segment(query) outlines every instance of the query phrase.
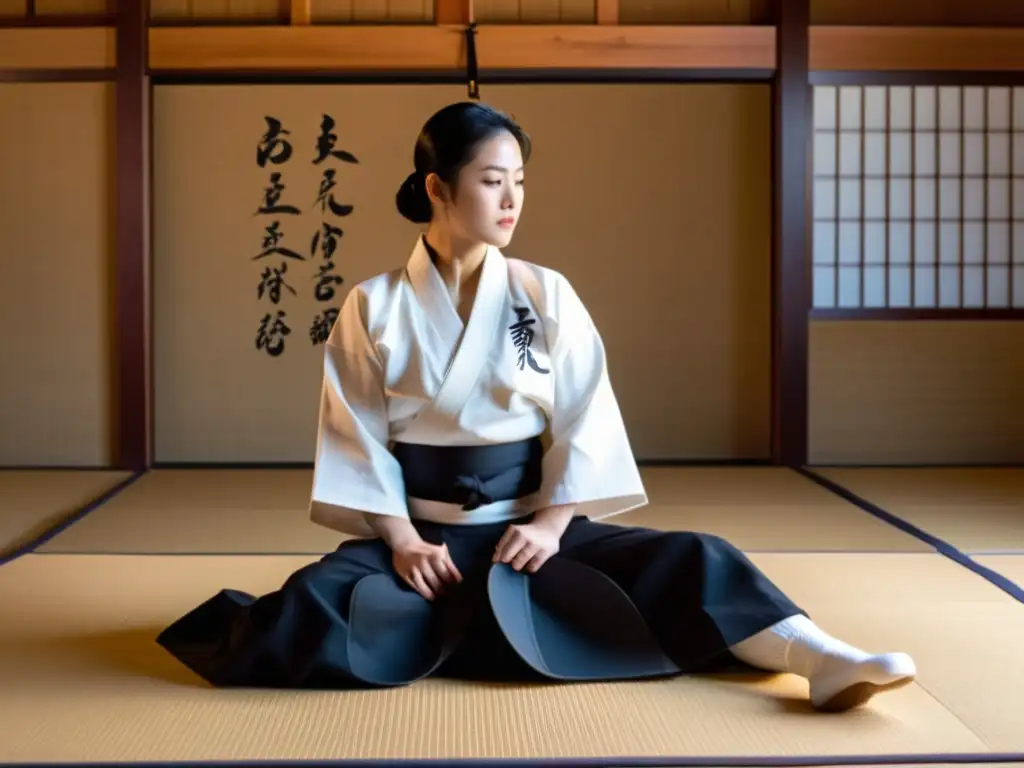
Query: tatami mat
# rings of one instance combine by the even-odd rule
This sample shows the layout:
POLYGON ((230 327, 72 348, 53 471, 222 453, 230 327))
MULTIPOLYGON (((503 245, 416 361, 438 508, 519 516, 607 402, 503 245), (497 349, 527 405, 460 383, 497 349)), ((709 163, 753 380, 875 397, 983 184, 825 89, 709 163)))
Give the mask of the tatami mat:
POLYGON ((870 515, 814 482, 789 469, 773 467, 644 467, 642 472, 650 501, 650 505, 611 519, 617 524, 647 526, 663 530, 691 530, 719 534, 746 551, 886 551, 903 552, 932 551, 923 542, 870 515))
POLYGON ((305 469, 224 469, 172 470, 156 469, 40 548, 39 552, 84 553, 283 553, 316 554, 333 551, 345 536, 314 524, 309 520, 308 508, 312 471, 305 469))
POLYGON ((936 554, 754 554, 754 559, 829 630, 872 648, 905 649, 918 656, 921 683, 878 698, 868 708, 836 716, 813 713, 806 703, 806 682, 791 676, 743 678, 684 678, 671 681, 568 686, 494 686, 429 681, 403 689, 354 693, 210 689, 158 648, 153 639, 163 626, 224 585, 259 593, 277 587, 290 572, 313 559, 308 556, 25 556, 0 570, 0 605, 19 620, 0 624, 0 758, 9 761, 124 761, 242 759, 528 758, 684 756, 689 757, 973 753, 1024 750, 1016 697, 1024 682, 1018 647, 1024 632, 1024 609, 987 583, 936 554))
POLYGON ((1024 552, 1024 468, 813 468, 814 472, 841 485, 853 493, 968 553, 1011 551, 1024 552))
MULTIPOLYGON (((312 471, 303 469, 213 470, 156 469, 39 549, 45 553, 266 553, 317 554, 333 550, 344 536, 310 523, 307 508, 312 471)), ((728 468, 657 467, 642 469, 651 501, 651 506, 611 519, 618 524, 702 531, 721 534, 745 550, 927 551, 927 545, 868 514, 802 476, 785 468, 736 467, 728 468)))
POLYGON ((914 656, 920 670, 918 683, 996 751, 1024 752, 1024 738, 1018 696, 1024 684, 1024 656, 1019 652, 1024 632, 1024 606, 971 571, 939 555, 851 554, 763 554, 753 558, 782 588, 803 604, 822 627, 854 644, 873 650, 903 650, 914 656))
POLYGON ((108 471, 78 470, 6 470, 0 470, 0 558, 16 550, 64 521, 87 504, 129 477, 128 473, 108 471))

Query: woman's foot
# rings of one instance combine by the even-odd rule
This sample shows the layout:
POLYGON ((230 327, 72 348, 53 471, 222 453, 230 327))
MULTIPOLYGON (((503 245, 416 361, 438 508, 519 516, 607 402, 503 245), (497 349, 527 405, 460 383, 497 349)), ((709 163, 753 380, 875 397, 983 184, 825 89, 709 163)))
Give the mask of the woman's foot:
POLYGON ((841 712, 862 705, 878 693, 902 687, 915 680, 916 670, 914 662, 908 655, 901 653, 872 655, 828 635, 804 615, 797 615, 783 621, 733 646, 730 650, 736 658, 757 668, 796 674, 809 680, 811 705, 822 712, 841 712))
POLYGON ((859 662, 839 657, 826 656, 819 667, 809 679, 811 704, 815 709, 825 712, 842 712, 862 705, 878 693, 903 687, 914 681, 916 670, 913 660, 903 652, 868 656, 859 662))

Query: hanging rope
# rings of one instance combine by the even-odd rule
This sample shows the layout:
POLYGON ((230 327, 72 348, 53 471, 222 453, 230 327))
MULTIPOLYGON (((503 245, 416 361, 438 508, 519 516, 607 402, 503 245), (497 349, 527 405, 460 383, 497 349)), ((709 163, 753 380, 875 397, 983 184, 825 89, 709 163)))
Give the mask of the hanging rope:
POLYGON ((474 22, 468 25, 466 29, 467 61, 467 84, 470 99, 479 100, 478 74, 478 70, 475 41, 476 27, 476 23, 474 22))

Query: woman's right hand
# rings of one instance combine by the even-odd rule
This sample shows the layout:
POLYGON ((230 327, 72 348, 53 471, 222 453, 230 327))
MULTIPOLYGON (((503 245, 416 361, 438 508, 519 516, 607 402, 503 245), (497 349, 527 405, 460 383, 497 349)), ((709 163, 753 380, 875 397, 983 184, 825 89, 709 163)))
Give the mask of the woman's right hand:
POLYGON ((455 584, 461 582, 462 578, 451 557, 446 545, 435 545, 418 538, 393 547, 393 564, 396 571, 401 578, 427 600, 432 601, 441 593, 447 584, 455 584))

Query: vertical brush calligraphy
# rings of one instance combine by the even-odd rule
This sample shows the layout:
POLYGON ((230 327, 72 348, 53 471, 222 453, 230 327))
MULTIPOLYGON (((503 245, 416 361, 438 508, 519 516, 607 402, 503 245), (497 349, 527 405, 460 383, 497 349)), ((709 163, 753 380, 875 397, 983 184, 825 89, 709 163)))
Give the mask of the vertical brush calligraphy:
MULTIPOLYGON (((267 116, 265 130, 258 143, 256 158, 258 167, 268 170, 267 182, 254 215, 265 217, 261 247, 251 260, 262 263, 256 290, 257 299, 269 305, 263 312, 257 328, 255 342, 256 349, 272 357, 279 357, 285 350, 287 339, 293 332, 286 302, 300 296, 292 282, 302 279, 294 269, 289 273, 289 264, 308 260, 294 246, 293 242, 298 233, 292 228, 301 211, 292 198, 284 169, 296 153, 291 132, 279 118, 267 116)), ((329 160, 352 164, 360 162, 351 152, 337 147, 336 121, 329 115, 323 114, 313 150, 312 165, 323 166, 318 192, 311 208, 319 210, 320 216, 310 242, 309 255, 315 266, 308 278, 313 282, 313 298, 323 306, 310 323, 308 334, 313 346, 327 341, 338 314, 338 292, 345 279, 337 271, 338 245, 344 233, 338 221, 352 214, 354 205, 339 200, 337 167, 323 164, 329 160)))
POLYGON ((289 261, 305 261, 304 257, 289 245, 286 227, 282 223, 300 215, 300 210, 289 201, 290 197, 282 168, 287 164, 295 152, 290 137, 291 133, 277 117, 265 117, 266 129, 257 146, 257 165, 264 170, 270 166, 267 185, 254 215, 265 217, 269 223, 265 226, 261 250, 251 258, 263 267, 256 290, 257 298, 271 305, 262 316, 257 330, 255 342, 256 349, 276 358, 284 352, 287 338, 291 333, 287 309, 281 304, 284 294, 298 295, 295 290, 286 280, 289 261))
MULTIPOLYGON (((315 300, 323 304, 323 309, 314 316, 309 329, 310 341, 315 345, 323 343, 327 340, 338 314, 337 290, 344 281, 336 271, 336 258, 338 245, 345 232, 333 220, 345 218, 352 214, 355 206, 339 201, 336 195, 336 188, 338 184, 336 167, 324 166, 317 196, 313 206, 319 208, 322 219, 319 227, 312 237, 310 249, 311 258, 319 259, 318 268, 311 278, 315 282, 314 293, 315 300)), ((313 166, 321 166, 328 160, 332 159, 341 163, 358 164, 358 160, 352 153, 337 147, 338 136, 335 131, 336 123, 332 116, 323 114, 312 162, 313 166)))

